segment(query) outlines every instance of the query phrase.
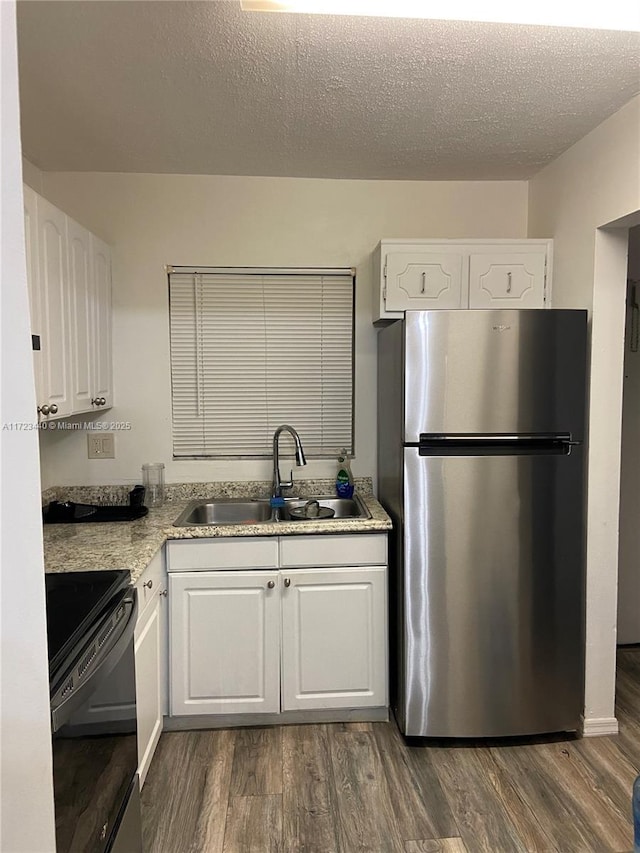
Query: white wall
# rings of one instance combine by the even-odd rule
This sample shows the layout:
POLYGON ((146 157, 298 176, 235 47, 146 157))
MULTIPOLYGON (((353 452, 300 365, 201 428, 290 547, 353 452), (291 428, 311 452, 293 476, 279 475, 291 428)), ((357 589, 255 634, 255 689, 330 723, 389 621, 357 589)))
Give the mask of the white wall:
MULTIPOLYGON (((618 644, 640 643, 640 351, 631 352, 631 309, 628 299, 625 350, 622 434, 620 516, 618 613, 618 644)), ((636 299, 640 302, 640 225, 629 231, 629 253, 628 278, 636 282, 636 299)))
MULTIPOLYGON (((42 434, 41 443, 45 487, 52 484, 136 482, 143 461, 164 461, 168 481, 189 481, 270 478, 270 461, 172 462, 167 285, 164 264, 357 267, 356 332, 356 456, 353 466, 355 475, 375 475, 376 441, 376 333, 371 324, 372 272, 370 255, 382 237, 522 237, 526 235, 527 185, 523 182, 395 182, 94 173, 44 173, 42 192, 51 201, 113 246, 115 390, 117 404, 108 414, 109 419, 132 422, 132 431, 116 434, 116 460, 87 461, 85 434, 79 432, 42 434)), ((335 461, 311 461, 303 476, 334 476, 335 461)))
POLYGON ((587 522, 587 578, 585 701, 586 731, 616 730, 614 715, 618 526, 624 320, 627 232, 625 227, 602 228, 640 210, 640 96, 634 99, 539 173, 530 183, 529 210, 529 237, 554 236, 554 304, 558 307, 591 307, 591 334, 587 522))
POLYGON ((9 428, 12 424, 32 423, 35 409, 35 391, 30 346, 21 175, 15 16, 15 3, 5 0, 0 5, 1 52, 1 124, 2 285, 0 289, 1 329, 2 429, 0 436, 1 499, 0 588, 0 743, 0 849, 9 853, 48 853, 55 849, 48 673, 46 644, 44 578, 38 451, 36 433, 9 428))

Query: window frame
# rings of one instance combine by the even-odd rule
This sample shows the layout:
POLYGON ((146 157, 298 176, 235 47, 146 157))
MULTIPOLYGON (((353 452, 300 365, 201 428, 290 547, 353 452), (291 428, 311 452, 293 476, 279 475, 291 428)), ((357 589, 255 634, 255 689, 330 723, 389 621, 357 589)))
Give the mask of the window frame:
MULTIPOLYGON (((356 348, 356 269, 352 267, 242 267, 187 266, 166 265, 168 300, 168 324, 170 356, 172 454, 173 461, 258 460, 271 459, 272 452, 249 454, 242 453, 194 454, 176 454, 174 432, 174 393, 173 358, 171 336, 171 276, 176 274, 185 275, 213 275, 282 276, 349 276, 351 280, 351 301, 350 347, 351 391, 350 446, 346 448, 350 456, 354 457, 356 452, 355 431, 356 374, 355 370, 356 348)), ((335 454, 333 450, 321 453, 307 452, 305 447, 305 454, 308 459, 322 460, 333 459, 335 454)), ((304 435, 301 436, 304 445, 304 435)))

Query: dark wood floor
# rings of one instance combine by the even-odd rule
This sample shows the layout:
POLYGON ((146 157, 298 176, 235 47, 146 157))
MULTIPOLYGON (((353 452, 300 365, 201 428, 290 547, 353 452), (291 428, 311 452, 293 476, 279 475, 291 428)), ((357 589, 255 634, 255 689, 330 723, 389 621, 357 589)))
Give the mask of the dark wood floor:
POLYGON ((558 851, 562 853, 619 853, 633 849, 630 801, 633 778, 640 773, 640 647, 618 652, 617 711, 621 732, 615 737, 564 740, 547 738, 510 743, 407 746, 393 723, 312 725, 163 734, 143 789, 143 826, 147 853, 353 853, 360 850, 375 853, 515 853, 519 851, 558 851))

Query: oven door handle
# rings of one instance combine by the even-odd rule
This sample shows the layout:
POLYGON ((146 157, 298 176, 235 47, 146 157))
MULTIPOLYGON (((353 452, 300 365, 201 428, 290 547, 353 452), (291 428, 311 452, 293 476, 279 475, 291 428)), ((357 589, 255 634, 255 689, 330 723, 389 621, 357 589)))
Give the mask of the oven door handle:
MULTIPOLYGON (((125 593, 121 603, 129 611, 127 616, 122 619, 116 630, 97 651, 95 657, 86 668, 86 675, 76 689, 71 691, 67 697, 54 707, 55 693, 52 699, 51 716, 53 733, 59 731, 97 688, 101 679, 106 678, 116 666, 133 638, 138 612, 137 591, 133 587, 125 593)), ((71 678, 76 678, 77 660, 73 668, 58 684, 65 684, 71 678)), ((92 641, 97 643, 97 639, 108 620, 105 620, 94 633, 92 641)), ((90 644, 86 647, 90 650, 90 644)))

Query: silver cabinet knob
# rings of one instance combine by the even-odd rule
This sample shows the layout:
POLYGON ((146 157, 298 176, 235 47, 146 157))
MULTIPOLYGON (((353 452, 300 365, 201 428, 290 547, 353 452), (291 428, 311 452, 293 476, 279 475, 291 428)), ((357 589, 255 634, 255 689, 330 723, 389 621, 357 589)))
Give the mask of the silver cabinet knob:
POLYGON ((159 596, 167 597, 168 595, 168 590, 166 589, 159 591, 159 596))
POLYGON ((269 582, 268 580, 267 586, 269 589, 273 589, 275 586, 275 581, 271 580, 269 582))
POLYGON ((152 579, 148 581, 143 583, 143 587, 150 589, 152 589, 153 585, 153 581, 152 579))
POLYGON ((91 400, 91 404, 93 405, 100 406, 104 406, 106 403, 106 398, 104 397, 96 397, 91 400))
POLYGON ((291 580, 289 578, 285 578, 284 581, 284 586, 287 588, 289 588, 291 584, 291 580))
POLYGON ((49 405, 45 404, 42 406, 37 408, 38 413, 46 416, 57 413, 58 409, 56 404, 49 405))

